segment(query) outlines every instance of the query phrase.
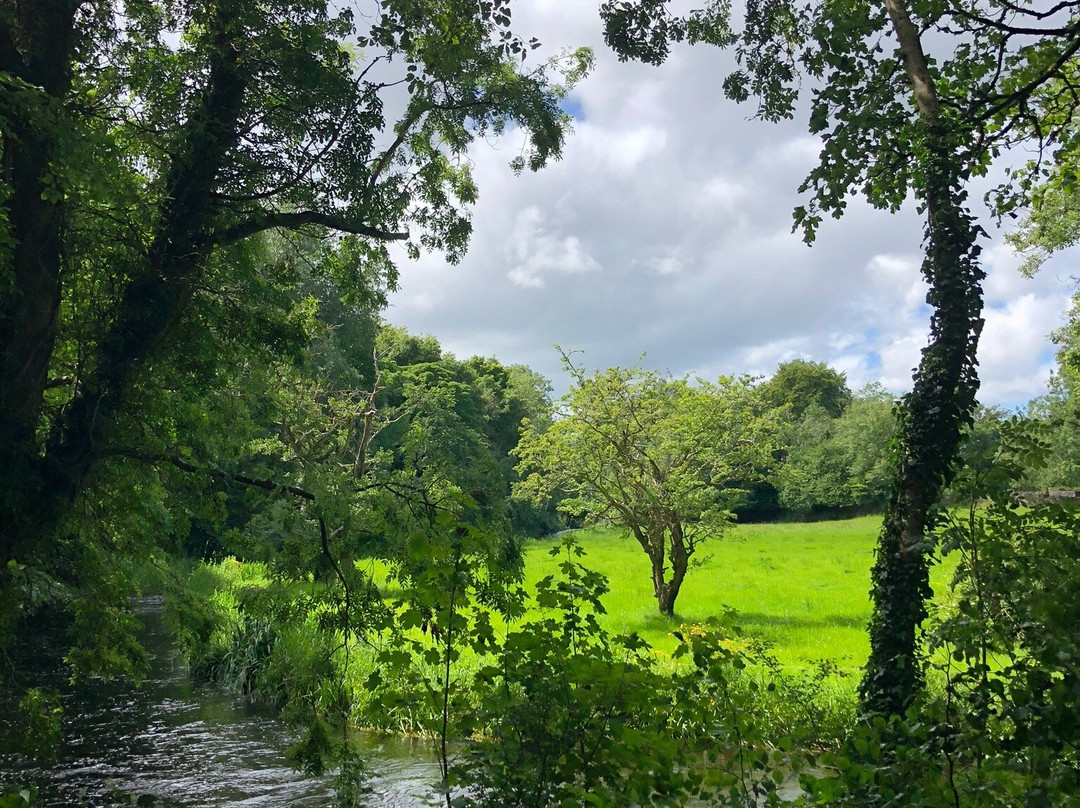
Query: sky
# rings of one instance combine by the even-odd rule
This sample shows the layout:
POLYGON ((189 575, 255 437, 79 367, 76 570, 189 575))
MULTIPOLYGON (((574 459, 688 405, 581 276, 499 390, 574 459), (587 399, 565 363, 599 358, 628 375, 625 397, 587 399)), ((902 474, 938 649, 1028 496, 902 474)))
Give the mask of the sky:
MULTIPOLYGON (((922 223, 912 203, 895 215, 874 210, 856 198, 840 221, 825 220, 812 248, 791 232, 792 209, 803 201, 796 190, 817 159, 820 144, 807 133, 805 116, 777 125, 751 119, 754 109, 724 100, 719 85, 729 66, 728 55, 707 46, 677 48, 660 68, 619 62, 604 45, 596 3, 583 0, 531 0, 514 6, 514 30, 545 43, 541 54, 586 44, 595 48, 596 68, 566 101, 575 121, 561 160, 534 174, 515 176, 508 166, 523 144, 521 133, 509 132, 497 141, 479 140, 469 152, 481 196, 473 211, 473 237, 468 255, 454 267, 435 254, 401 262, 400 288, 391 298, 385 319, 419 334, 431 334, 457 357, 482 355, 528 365, 552 380, 557 395, 569 387, 555 346, 585 352, 581 363, 590 368, 640 364, 677 375, 772 374, 778 363, 796 358, 824 362, 845 373, 852 390, 873 381, 898 394, 910 388, 912 370, 927 339, 929 312, 920 275, 922 223)), ((1031 280, 1017 272, 1019 259, 1004 241, 1005 232, 986 217, 983 262, 987 274, 985 324, 979 352, 982 403, 1014 408, 1043 392, 1054 362, 1049 333, 1062 323, 1080 268, 1080 251, 1064 251, 1031 280)))

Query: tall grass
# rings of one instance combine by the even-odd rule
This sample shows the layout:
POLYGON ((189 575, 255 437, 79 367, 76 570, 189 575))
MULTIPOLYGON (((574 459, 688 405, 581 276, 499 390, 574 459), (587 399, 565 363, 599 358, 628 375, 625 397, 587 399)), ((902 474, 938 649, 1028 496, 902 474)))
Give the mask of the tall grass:
MULTIPOLYGON (((757 718, 778 735, 803 738, 810 745, 837 743, 855 716, 855 686, 869 650, 865 626, 870 616, 869 575, 880 518, 866 517, 832 522, 744 525, 701 547, 677 602, 675 619, 660 615, 653 595, 648 558, 634 540, 611 528, 579 531, 576 540, 586 552, 583 565, 607 576, 610 590, 602 600, 607 612, 600 620, 604 628, 615 633, 637 633, 652 646, 662 666, 674 669, 687 662, 666 659, 679 643, 672 632, 719 617, 741 629, 747 658, 758 661, 731 682, 732 688, 754 688, 757 718)), ((213 677, 230 681, 242 691, 292 709, 328 704, 340 712, 344 698, 352 722, 400 732, 416 732, 416 702, 406 699, 394 710, 362 685, 377 664, 372 648, 350 644, 352 665, 345 666, 340 634, 321 632, 322 605, 306 616, 297 614, 261 642, 264 619, 298 597, 313 597, 322 589, 317 583, 276 580, 263 566, 227 560, 216 565, 200 565, 191 576, 192 587, 209 596, 207 615, 196 615, 208 630, 189 648, 213 677)), ((525 587, 531 591, 545 575, 558 575, 565 554, 549 555, 558 538, 528 542, 525 555, 525 587)), ((383 562, 368 560, 359 565, 377 581, 388 599, 401 594, 383 562)), ((467 648, 455 664, 455 681, 468 682, 481 661, 467 648)), ((951 569, 936 567, 931 576, 936 589, 944 593, 951 569)))

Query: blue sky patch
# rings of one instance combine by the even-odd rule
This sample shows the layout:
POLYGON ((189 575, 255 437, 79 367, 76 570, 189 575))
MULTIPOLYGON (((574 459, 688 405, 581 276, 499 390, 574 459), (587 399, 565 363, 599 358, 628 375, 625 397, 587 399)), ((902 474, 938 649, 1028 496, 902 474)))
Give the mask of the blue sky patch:
POLYGON ((562 101, 560 105, 561 109, 572 117, 576 121, 585 121, 585 115, 582 103, 579 99, 571 95, 562 101))

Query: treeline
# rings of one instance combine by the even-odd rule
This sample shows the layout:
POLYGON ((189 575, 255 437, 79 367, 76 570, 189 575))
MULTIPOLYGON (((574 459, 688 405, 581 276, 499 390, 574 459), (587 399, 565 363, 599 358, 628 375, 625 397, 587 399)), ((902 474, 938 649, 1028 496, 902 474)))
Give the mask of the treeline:
MULTIPOLYGON (((799 518, 879 512, 888 494, 897 432, 897 399, 875 382, 851 393, 842 375, 823 364, 796 360, 782 364, 774 376, 761 385, 762 395, 776 407, 782 427, 776 466, 763 482, 749 484, 749 497, 736 509, 742 519, 799 518)), ((1023 416, 1046 444, 1047 455, 1026 468, 1016 483, 1018 493, 1038 494, 1080 488, 1080 365, 1077 361, 1078 313, 1074 308, 1065 327, 1056 332, 1058 366, 1046 393, 1031 400, 1022 409, 1010 411, 1000 407, 980 406, 966 432, 960 456, 965 467, 989 463, 1001 450, 1001 428, 1011 419, 1023 416)), ((958 492, 946 493, 945 502, 957 501, 958 492)))
POLYGON ((822 363, 795 360, 781 364, 774 375, 760 386, 762 397, 775 413, 780 428, 775 463, 761 482, 749 484, 746 500, 735 509, 741 519, 748 521, 877 512, 882 509, 889 487, 889 447, 896 434, 895 398, 878 385, 870 385, 854 393, 847 386, 845 376, 822 363))
MULTIPOLYGON (((544 497, 530 496, 518 480, 527 469, 518 447, 522 434, 544 433, 555 419, 571 417, 582 404, 572 393, 556 402, 549 381, 525 365, 505 365, 491 357, 458 358, 444 351, 433 336, 418 336, 382 322, 375 311, 341 304, 336 290, 309 286, 291 304, 304 313, 306 341, 288 362, 247 363, 246 372, 218 391, 204 390, 207 417, 216 412, 222 396, 230 400, 226 443, 206 417, 202 431, 180 428, 191 442, 174 457, 154 457, 161 487, 146 488, 162 495, 150 509, 168 514, 169 529, 191 557, 214 558, 229 555, 267 561, 290 545, 311 545, 282 526, 290 498, 312 501, 332 470, 365 478, 364 493, 383 490, 378 520, 367 514, 351 552, 380 552, 410 525, 406 512, 458 496, 487 527, 518 538, 537 537, 581 525, 599 513, 565 507, 569 491, 549 479, 544 497), (183 498, 193 475, 218 479, 223 508, 208 517, 183 498), (214 447, 231 449, 214 457, 214 447)), ((731 447, 725 460, 734 466, 716 483, 724 508, 738 521, 811 519, 880 512, 889 491, 897 427, 895 397, 876 383, 852 392, 844 375, 821 362, 790 360, 764 381, 743 376, 739 384, 760 421, 753 436, 756 458, 737 467, 731 447)), ((1046 465, 1030 471, 1020 485, 1031 492, 1073 485, 1077 466, 1075 377, 1067 345, 1048 394, 1031 402, 1027 410, 1053 448, 1046 465)), ((997 408, 981 408, 970 430, 964 458, 991 457, 1000 444, 1000 425, 1012 415, 997 408)), ((702 450, 723 454, 722 415, 692 436, 702 450)), ((658 424, 653 447, 663 454, 661 431, 680 426, 658 424)), ((300 571, 317 558, 296 556, 290 565, 300 571)), ((631 420, 629 410, 611 416, 631 420)))
POLYGON ((187 431, 180 457, 154 458, 162 495, 153 507, 160 512, 194 514, 173 520, 175 538, 191 557, 210 559, 231 555, 303 576, 314 570, 330 571, 339 552, 351 558, 392 555, 401 550, 409 534, 444 510, 459 513, 507 541, 554 532, 564 526, 552 503, 537 505, 509 496, 517 476, 513 454, 524 420, 542 427, 552 421, 553 409, 548 381, 529 368, 480 357, 460 359, 443 350, 435 337, 414 335, 382 322, 374 308, 342 304, 340 290, 304 281, 290 303, 291 316, 303 317, 304 338, 286 362, 278 358, 248 359, 244 371, 218 390, 204 389, 206 409, 202 432, 187 431), (196 480, 199 486, 217 487, 218 510, 209 513, 196 511, 182 492, 196 480), (216 418, 223 399, 228 399, 229 417, 216 418))

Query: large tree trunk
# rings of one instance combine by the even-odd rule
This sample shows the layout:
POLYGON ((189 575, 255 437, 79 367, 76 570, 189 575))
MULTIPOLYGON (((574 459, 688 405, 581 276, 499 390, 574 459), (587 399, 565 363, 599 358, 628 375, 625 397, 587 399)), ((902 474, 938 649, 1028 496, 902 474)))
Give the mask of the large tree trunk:
POLYGON ((228 4, 221 4, 215 20, 218 25, 206 88, 185 129, 178 153, 172 158, 146 269, 129 283, 122 297, 118 314, 97 350, 95 374, 83 384, 83 391, 69 406, 49 442, 49 478, 66 503, 78 495, 90 466, 99 459, 102 431, 122 408, 135 372, 175 326, 186 309, 197 280, 212 250, 213 192, 228 150, 236 144, 238 120, 246 87, 239 63, 239 26, 229 18, 228 4))
MULTIPOLYGON (((185 123, 164 182, 164 190, 155 223, 155 234, 145 265, 124 290, 117 316, 97 349, 92 374, 82 381, 79 392, 52 425, 43 453, 34 433, 40 430, 41 394, 37 394, 36 414, 24 432, 23 446, 4 445, 0 451, 27 458, 20 469, 23 497, 6 499, 0 525, 0 548, 4 559, 28 557, 41 550, 68 516, 94 464, 99 461, 106 446, 105 432, 123 408, 137 370, 170 332, 181 317, 212 248, 213 192, 228 151, 235 145, 245 86, 239 48, 242 31, 226 2, 216 7, 214 44, 206 84, 192 114, 185 123)), ((35 385, 43 390, 53 336, 37 339, 41 370, 35 370, 35 385)), ((3 419, 16 417, 15 399, 3 399, 3 419)), ((35 249, 29 241, 19 241, 17 252, 35 249)), ((55 332, 55 299, 51 315, 55 332)), ((6 581, 0 576, 0 597, 6 581)), ((59 286, 50 292, 58 299, 59 286)), ((19 191, 31 195, 33 187, 19 191)), ((59 251, 59 230, 55 240, 59 251)))
POLYGON ((49 182, 66 119, 63 104, 72 82, 71 63, 75 42, 74 18, 79 3, 72 0, 41 0, 37 3, 13 3, 0 18, 0 70, 25 84, 19 92, 7 91, 0 101, 0 116, 5 122, 0 170, 10 192, 1 215, 8 220, 10 242, 10 286, 0 298, 0 479, 0 576, 15 555, 20 536, 34 527, 33 505, 40 500, 39 447, 37 442, 50 363, 55 342, 61 290, 62 234, 64 210, 63 198, 53 192, 49 182))
POLYGON ((902 0, 884 0, 898 39, 924 131, 921 169, 926 182, 921 194, 927 212, 926 245, 923 273, 930 287, 927 300, 933 309, 930 340, 915 375, 912 392, 904 399, 899 468, 879 539, 872 579, 873 613, 870 624, 871 651, 860 690, 863 710, 879 715, 902 715, 917 694, 923 680, 918 631, 927 614, 926 602, 932 595, 928 572, 930 514, 951 476, 965 425, 971 422, 978 385, 975 354, 982 325, 982 272, 977 262, 979 229, 963 205, 966 198, 956 142, 940 111, 940 105, 920 40, 902 0))

